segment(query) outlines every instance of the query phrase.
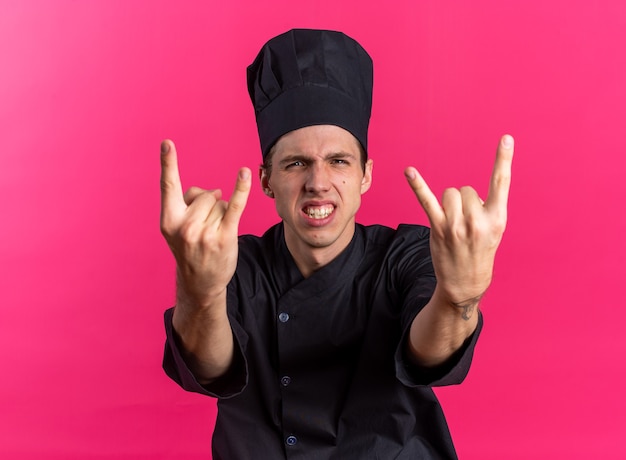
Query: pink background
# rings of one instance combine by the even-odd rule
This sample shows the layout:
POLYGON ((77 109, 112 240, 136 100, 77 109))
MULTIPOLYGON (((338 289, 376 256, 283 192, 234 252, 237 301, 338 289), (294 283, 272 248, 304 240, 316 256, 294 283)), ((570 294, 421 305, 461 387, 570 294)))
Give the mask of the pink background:
MULTIPOLYGON (((399 2, 317 0, 313 2, 232 0, 222 2, 18 0, 0 3, 0 244, 2 296, 0 327, 0 458, 12 459, 209 459, 215 401, 182 391, 160 371, 163 340, 162 313, 174 299, 174 262, 159 232, 159 141, 167 136, 177 142, 184 186, 223 187, 229 195, 239 166, 258 167, 260 156, 253 115, 246 91, 244 70, 265 40, 292 27, 339 28, 360 41, 373 56, 376 66, 370 152, 375 161, 374 186, 365 197, 360 217, 361 223, 426 223, 425 216, 401 175, 405 165, 418 166, 439 196, 445 187, 472 184, 484 195, 499 135, 509 132, 517 138, 509 225, 498 256, 495 281, 484 302, 485 328, 470 375, 462 386, 438 390, 461 459, 626 459, 625 337, 624 251, 626 179, 623 141, 626 116, 626 3, 619 0, 503 2, 499 0, 399 2)), ((275 210, 256 181, 240 231, 257 234, 276 221, 275 210)))

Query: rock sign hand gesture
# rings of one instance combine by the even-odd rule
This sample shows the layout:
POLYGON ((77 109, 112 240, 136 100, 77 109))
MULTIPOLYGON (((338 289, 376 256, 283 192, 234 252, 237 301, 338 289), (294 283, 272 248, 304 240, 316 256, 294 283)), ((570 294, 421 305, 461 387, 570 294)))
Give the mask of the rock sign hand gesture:
POLYGON ((511 170, 514 142, 510 135, 504 135, 501 139, 498 147, 487 199, 483 201, 472 187, 450 188, 445 190, 440 204, 422 177, 414 167, 406 167, 405 174, 410 185, 427 215, 431 226, 430 244, 433 263, 438 284, 437 288, 446 300, 453 305, 462 307, 471 304, 475 305, 488 287, 491 281, 496 251, 503 235, 507 219, 507 202, 511 179, 511 170))
POLYGON ((161 144, 161 230, 177 262, 178 289, 182 288, 189 300, 199 307, 205 306, 214 298, 224 292, 236 269, 238 250, 238 227, 240 219, 247 202, 251 186, 251 174, 249 168, 242 168, 239 172, 234 191, 228 202, 221 199, 222 195, 221 190, 205 190, 193 187, 183 194, 178 168, 176 148, 171 141, 167 140, 161 144))

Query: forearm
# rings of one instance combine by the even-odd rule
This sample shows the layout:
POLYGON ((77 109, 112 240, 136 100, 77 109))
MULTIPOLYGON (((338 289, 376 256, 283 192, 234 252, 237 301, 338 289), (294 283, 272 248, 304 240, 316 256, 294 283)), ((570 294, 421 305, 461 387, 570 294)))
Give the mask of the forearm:
POLYGON ((172 320, 173 327, 178 337, 182 356, 199 383, 207 384, 226 373, 232 363, 234 346, 232 331, 226 310, 226 290, 216 296, 209 302, 201 307, 194 304, 179 288, 177 296, 177 301, 172 320))
POLYGON ((410 331, 409 340, 407 346, 409 354, 416 364, 426 367, 433 367, 442 364, 454 354, 475 331, 478 323, 478 306, 480 298, 469 299, 457 304, 450 303, 437 287, 430 301, 413 320, 410 331))

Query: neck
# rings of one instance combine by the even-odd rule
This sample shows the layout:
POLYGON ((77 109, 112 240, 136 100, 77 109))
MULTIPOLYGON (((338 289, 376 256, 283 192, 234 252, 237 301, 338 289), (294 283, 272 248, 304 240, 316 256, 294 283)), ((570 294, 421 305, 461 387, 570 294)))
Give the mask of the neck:
POLYGON ((338 254, 330 255, 326 254, 324 250, 314 250, 306 254, 291 252, 297 266, 304 278, 310 277, 313 273, 331 262, 338 254))
POLYGON ((317 246, 311 245, 299 239, 290 238, 289 232, 285 232, 285 240, 287 247, 303 277, 308 278, 315 272, 331 262, 345 250, 352 240, 355 231, 354 222, 350 231, 346 231, 340 238, 328 245, 322 246, 317 246))

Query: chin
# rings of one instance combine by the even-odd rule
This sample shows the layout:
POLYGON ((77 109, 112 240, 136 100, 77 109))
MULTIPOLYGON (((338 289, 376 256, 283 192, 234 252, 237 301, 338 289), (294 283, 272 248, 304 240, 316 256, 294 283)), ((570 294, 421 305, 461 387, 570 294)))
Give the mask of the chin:
POLYGON ((325 236, 308 236, 302 239, 311 247, 316 248, 322 248, 330 246, 337 238, 332 238, 325 236))
POLYGON ((331 246, 341 239, 341 235, 335 232, 320 230, 318 229, 307 234, 303 235, 303 240, 307 242, 308 245, 314 248, 325 248, 331 246))

